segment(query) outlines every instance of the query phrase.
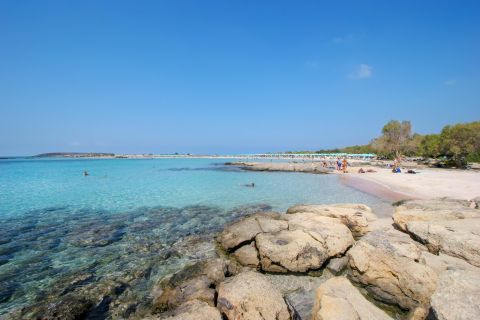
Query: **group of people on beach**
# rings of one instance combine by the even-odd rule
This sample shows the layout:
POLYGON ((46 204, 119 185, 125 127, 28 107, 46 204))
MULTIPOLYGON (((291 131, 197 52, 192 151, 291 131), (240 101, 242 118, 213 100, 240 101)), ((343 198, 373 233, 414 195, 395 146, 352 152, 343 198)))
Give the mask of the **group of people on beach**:
POLYGON ((345 157, 342 161, 339 157, 337 160, 337 169, 338 171, 342 171, 343 173, 347 173, 348 171, 347 172, 348 163, 346 158, 345 157))

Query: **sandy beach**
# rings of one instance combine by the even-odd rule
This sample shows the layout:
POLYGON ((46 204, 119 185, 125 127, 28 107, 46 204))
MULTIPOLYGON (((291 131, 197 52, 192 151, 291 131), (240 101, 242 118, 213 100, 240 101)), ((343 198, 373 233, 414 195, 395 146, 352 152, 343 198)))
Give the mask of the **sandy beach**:
POLYGON ((429 168, 412 162, 403 164, 401 173, 394 174, 387 166, 392 161, 376 161, 373 166, 367 162, 349 159, 350 166, 347 173, 331 169, 334 164, 328 159, 328 168, 323 166, 323 162, 316 161, 288 162, 238 162, 226 163, 230 165, 237 166, 245 170, 254 171, 277 171, 298 172, 318 174, 338 174, 342 182, 352 187, 388 200, 393 201, 408 199, 429 199, 446 197, 450 198, 470 200, 480 196, 480 170, 468 170, 429 168), (370 170, 375 172, 358 173, 361 167, 365 172, 370 170), (416 174, 405 173, 410 169, 415 170, 416 174))
POLYGON ((405 197, 416 199, 426 199, 446 197, 469 200, 474 198, 480 196, 480 172, 468 170, 442 169, 426 168, 420 169, 416 169, 417 174, 409 174, 403 173, 393 174, 390 169, 373 167, 362 167, 366 170, 371 168, 377 172, 358 174, 359 167, 351 167, 348 174, 341 174, 345 182, 350 185, 364 191, 368 191, 373 189, 374 193, 379 192, 379 187, 384 187, 383 193, 394 199, 405 197))

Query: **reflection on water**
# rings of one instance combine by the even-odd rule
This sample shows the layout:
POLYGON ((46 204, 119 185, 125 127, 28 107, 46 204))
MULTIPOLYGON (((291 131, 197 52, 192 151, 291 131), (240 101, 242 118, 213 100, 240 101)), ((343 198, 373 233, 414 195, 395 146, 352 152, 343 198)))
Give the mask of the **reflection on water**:
MULTIPOLYGON (((203 254, 200 245, 213 252, 212 233, 217 231, 226 223, 246 214, 271 209, 269 205, 259 205, 238 207, 231 210, 223 210, 219 207, 201 206, 197 205, 180 208, 168 207, 144 207, 126 212, 109 212, 84 209, 73 212, 68 207, 48 208, 29 212, 18 218, 0 220, 0 314, 10 311, 19 316, 18 306, 30 306, 23 311, 22 317, 27 316, 32 312, 44 313, 49 301, 57 301, 59 297, 66 298, 72 304, 81 304, 78 300, 92 301, 107 295, 109 301, 103 304, 108 310, 116 304, 124 306, 120 301, 125 300, 130 309, 129 313, 148 306, 150 290, 160 277, 177 269, 189 260, 203 254), (209 235, 198 239, 199 235, 209 235)), ((119 306, 115 312, 123 312, 119 306)), ((91 310, 88 312, 101 312, 98 310, 91 310)))

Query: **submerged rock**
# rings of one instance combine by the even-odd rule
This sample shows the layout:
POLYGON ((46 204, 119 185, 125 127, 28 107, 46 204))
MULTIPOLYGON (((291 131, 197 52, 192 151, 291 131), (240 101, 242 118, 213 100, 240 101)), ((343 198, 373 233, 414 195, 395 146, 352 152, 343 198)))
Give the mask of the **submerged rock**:
POLYGON ((291 207, 287 210, 288 214, 307 212, 316 214, 322 216, 334 218, 338 219, 351 230, 352 234, 356 237, 360 237, 369 232, 369 223, 375 221, 377 217, 368 206, 360 204, 335 204, 331 205, 299 205, 291 207))
POLYGON ((406 228, 409 233, 426 245, 430 252, 437 254, 440 252, 463 259, 471 264, 480 268, 480 219, 462 219, 460 220, 434 221, 427 222, 413 221, 407 223, 406 228))
POLYGON ((480 306, 479 302, 480 292, 480 270, 461 271, 457 270, 446 271, 441 277, 437 289, 433 295, 431 301, 431 308, 436 320, 474 320, 479 319, 480 313, 480 306))
POLYGON ((67 237, 68 242, 75 246, 84 247, 99 247, 106 246, 114 242, 121 240, 124 234, 123 225, 111 224, 107 224, 105 225, 86 225, 81 227, 68 236, 67 237))
POLYGON ((229 278, 220 284, 218 290, 218 294, 217 307, 220 311, 229 320, 290 320, 290 315, 287 306, 281 294, 276 291, 268 279, 259 273, 250 271, 241 273, 235 277, 229 278))
POLYGON ((312 320, 392 320, 386 313, 370 302, 344 277, 335 277, 322 284, 317 290, 312 320))
POLYGON ((41 318, 47 320, 73 320, 85 318, 93 304, 93 302, 84 298, 72 296, 65 296, 57 301, 50 303, 47 307, 45 313, 41 315, 41 318))
POLYGON ((433 269, 421 262, 422 248, 406 234, 392 229, 374 231, 368 234, 359 241, 348 251, 349 263, 351 270, 351 276, 354 281, 366 286, 367 290, 376 298, 387 303, 396 304, 404 309, 413 310, 419 308, 420 312, 426 312, 431 296, 436 288, 437 276, 433 269))

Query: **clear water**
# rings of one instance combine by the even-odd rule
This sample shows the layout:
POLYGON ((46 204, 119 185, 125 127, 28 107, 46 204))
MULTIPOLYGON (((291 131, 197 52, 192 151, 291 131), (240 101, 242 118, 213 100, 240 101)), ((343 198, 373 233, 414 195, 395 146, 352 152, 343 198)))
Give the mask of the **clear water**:
POLYGON ((224 224, 245 214, 258 210, 275 210, 284 211, 291 205, 302 203, 324 203, 357 202, 380 208, 385 205, 385 201, 343 185, 335 175, 315 175, 299 173, 274 173, 248 172, 224 166, 222 159, 101 159, 95 160, 56 159, 36 160, 9 159, 0 161, 0 315, 18 311, 20 307, 45 304, 50 298, 65 295, 65 291, 93 290, 95 284, 104 281, 123 281, 128 283, 129 300, 141 300, 148 304, 149 291, 162 276, 173 271, 194 255, 175 247, 186 237, 213 233, 221 229, 224 224), (88 279, 71 289, 67 284, 81 273, 88 279), (141 270, 149 270, 147 276, 131 279, 131 274, 137 274, 141 270), (243 185, 255 182, 255 189, 243 185), (89 172, 90 176, 82 176, 85 170, 89 172))

